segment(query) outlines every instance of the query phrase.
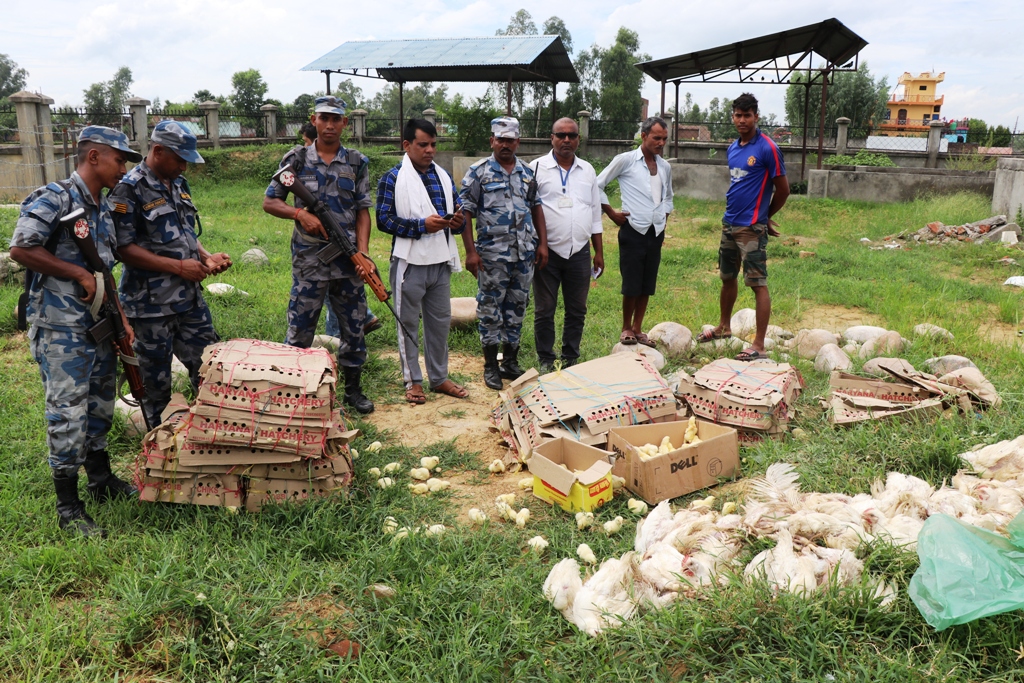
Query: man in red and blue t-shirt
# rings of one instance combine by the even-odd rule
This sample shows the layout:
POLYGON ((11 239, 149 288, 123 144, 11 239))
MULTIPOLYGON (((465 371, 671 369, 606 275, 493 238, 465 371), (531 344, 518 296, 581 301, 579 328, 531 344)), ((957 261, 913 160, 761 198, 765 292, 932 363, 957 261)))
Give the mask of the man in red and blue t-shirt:
POLYGON ((720 321, 718 327, 699 334, 697 341, 701 343, 731 336, 730 321, 738 290, 737 278, 742 264, 745 284, 754 291, 756 316, 756 332, 753 343, 735 358, 746 362, 765 357, 764 340, 771 312, 771 304, 767 284, 766 247, 769 234, 778 235, 771 217, 784 207, 790 191, 782 155, 773 141, 758 128, 758 102, 752 94, 744 93, 733 102, 733 122, 740 137, 731 144, 728 150, 728 160, 731 182, 726 198, 727 202, 719 253, 719 267, 722 286, 720 297, 720 321))

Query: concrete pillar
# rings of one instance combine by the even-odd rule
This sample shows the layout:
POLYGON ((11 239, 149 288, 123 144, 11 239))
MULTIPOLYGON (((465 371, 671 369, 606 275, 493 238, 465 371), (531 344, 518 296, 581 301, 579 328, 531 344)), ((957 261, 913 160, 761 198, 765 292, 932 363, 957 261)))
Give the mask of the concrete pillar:
POLYGON ((589 120, 591 116, 590 112, 586 110, 577 112, 580 141, 579 151, 581 155, 586 155, 587 141, 589 137, 589 120))
POLYGON ((44 183, 55 181, 61 174, 57 172, 54 153, 55 145, 53 130, 51 106, 55 100, 44 95, 40 95, 41 100, 36 103, 37 119, 38 142, 42 159, 44 183))
POLYGON ((206 120, 207 136, 212 143, 215 150, 220 148, 219 121, 219 113, 220 103, 213 101, 199 103, 198 108, 204 112, 206 120))
POLYGON ((835 155, 847 155, 848 130, 851 120, 846 117, 841 117, 836 119, 837 127, 837 132, 835 150, 835 155))
POLYGON ((147 108, 151 105, 151 101, 143 98, 132 97, 126 100, 132 118, 135 135, 135 145, 144 158, 148 153, 149 145, 148 122, 148 115, 147 108))
POLYGON ((352 131, 353 137, 357 144, 362 144, 365 137, 367 110, 357 109, 350 112, 349 116, 353 129, 352 131))
POLYGON ((21 149, 23 169, 21 175, 21 183, 25 188, 32 189, 46 184, 43 162, 42 145, 40 145, 38 104, 43 103, 43 96, 26 91, 22 91, 10 95, 8 99, 15 105, 18 132, 21 149))
POLYGON ((677 134, 677 129, 674 125, 674 115, 670 112, 663 112, 661 116, 666 122, 667 126, 666 133, 668 134, 668 138, 666 146, 666 151, 668 151, 669 155, 662 154, 664 158, 672 154, 671 150, 677 134))
POLYGON ((275 105, 271 104, 265 104, 260 107, 260 111, 264 114, 265 131, 266 137, 270 143, 277 143, 277 113, 279 108, 275 105))
POLYGON ((427 120, 436 125, 436 112, 433 108, 429 108, 423 111, 423 119, 427 120))
POLYGON ((942 132, 946 125, 943 121, 932 120, 929 125, 929 129, 927 145, 927 155, 926 168, 938 168, 938 157, 942 136, 942 132))

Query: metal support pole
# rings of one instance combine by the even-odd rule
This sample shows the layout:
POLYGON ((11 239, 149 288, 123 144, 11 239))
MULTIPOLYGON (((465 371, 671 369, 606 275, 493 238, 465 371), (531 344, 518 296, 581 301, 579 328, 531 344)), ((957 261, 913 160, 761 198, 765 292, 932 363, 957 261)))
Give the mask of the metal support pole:
POLYGON ((68 153, 68 129, 66 125, 61 127, 62 135, 62 141, 63 157, 65 173, 65 178, 69 178, 71 175, 70 161, 68 153))
POLYGON ((398 83, 398 90, 399 98, 398 113, 399 149, 402 149, 402 134, 404 118, 404 83, 400 81, 398 83))
POLYGON ((331 96, 330 70, 324 71, 326 77, 326 94, 331 96))
POLYGON ((808 80, 805 84, 805 103, 803 121, 802 148, 801 165, 801 181, 806 180, 806 173, 807 139, 809 111, 809 102, 811 86, 810 75, 808 75, 808 80))
POLYGON ((681 120, 679 109, 679 88, 680 84, 677 80, 675 83, 675 103, 674 132, 673 139, 674 137, 674 158, 678 159, 678 141, 680 118, 681 120))
POLYGON ((823 147, 823 141, 825 126, 825 122, 827 95, 828 77, 829 77, 828 68, 822 71, 822 85, 821 108, 819 126, 818 148, 816 169, 820 171, 822 167, 823 147))
POLYGON ((507 106, 506 115, 512 117, 512 88, 511 73, 507 82, 506 92, 507 100, 507 106))
POLYGON ((552 99, 552 126, 553 126, 558 117, 557 116, 557 82, 553 82, 552 86, 553 90, 552 99))
POLYGON ((660 112, 663 117, 665 110, 665 103, 666 103, 665 99, 666 81, 662 79, 661 86, 661 97, 660 112))

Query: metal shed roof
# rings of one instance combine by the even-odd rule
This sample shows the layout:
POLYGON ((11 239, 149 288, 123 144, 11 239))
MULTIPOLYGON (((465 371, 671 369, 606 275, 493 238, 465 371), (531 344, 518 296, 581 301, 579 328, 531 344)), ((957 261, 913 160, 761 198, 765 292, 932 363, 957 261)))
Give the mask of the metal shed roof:
POLYGON ((758 78, 765 80, 774 73, 769 82, 785 82, 803 57, 781 63, 776 61, 796 55, 807 55, 813 52, 824 58, 831 65, 842 66, 857 55, 868 43, 837 19, 833 18, 819 23, 673 57, 638 63, 636 67, 657 81, 714 81, 735 71, 739 72, 741 80, 755 80, 752 74, 742 74, 745 68, 764 72, 758 78), (762 65, 767 62, 777 62, 774 66, 762 65))
POLYGON ((524 81, 579 82, 578 77, 559 36, 544 35, 540 36, 502 36, 477 38, 368 41, 349 41, 302 68, 306 71, 349 73, 353 75, 372 76, 371 71, 378 77, 394 82, 426 81, 449 82, 524 81))

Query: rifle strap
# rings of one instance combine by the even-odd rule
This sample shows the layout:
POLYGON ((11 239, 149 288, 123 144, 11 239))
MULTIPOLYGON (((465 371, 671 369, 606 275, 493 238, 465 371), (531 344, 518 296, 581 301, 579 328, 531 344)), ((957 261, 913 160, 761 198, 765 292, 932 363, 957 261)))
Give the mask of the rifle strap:
MULTIPOLYGON (((23 330, 27 328, 27 322, 24 321, 25 311, 34 279, 37 273, 26 267, 24 281, 24 290, 22 294, 19 298, 19 305, 18 328, 23 330)), ((65 232, 60 226, 59 221, 57 227, 47 240, 44 246, 51 254, 55 254, 59 242, 65 232)), ((70 190, 72 186, 72 181, 68 179, 56 181, 70 197, 70 190)))
POLYGON ((138 358, 134 356, 129 356, 122 353, 119 350, 118 353, 120 359, 124 364, 133 366, 140 367, 140 364, 138 358))
POLYGON ((97 272, 93 273, 96 283, 96 291, 92 302, 90 306, 90 313, 96 319, 102 307, 106 292, 105 291, 105 280, 102 274, 97 272))

